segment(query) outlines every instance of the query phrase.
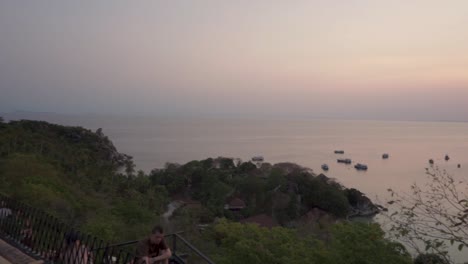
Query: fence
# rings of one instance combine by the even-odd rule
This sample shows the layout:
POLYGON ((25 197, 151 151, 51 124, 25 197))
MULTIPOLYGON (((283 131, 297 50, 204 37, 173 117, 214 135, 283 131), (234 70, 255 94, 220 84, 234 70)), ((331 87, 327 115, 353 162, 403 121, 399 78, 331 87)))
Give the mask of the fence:
MULTIPOLYGON (((133 241, 112 245, 91 235, 82 233, 64 224, 56 218, 44 212, 21 203, 1 194, 0 195, 0 237, 31 256, 51 264, 101 264, 131 264, 135 263, 135 248, 137 241, 133 241)), ((181 236, 180 233, 167 235, 166 237, 173 253, 170 263, 177 264, 202 263, 215 264, 211 260, 181 236)))

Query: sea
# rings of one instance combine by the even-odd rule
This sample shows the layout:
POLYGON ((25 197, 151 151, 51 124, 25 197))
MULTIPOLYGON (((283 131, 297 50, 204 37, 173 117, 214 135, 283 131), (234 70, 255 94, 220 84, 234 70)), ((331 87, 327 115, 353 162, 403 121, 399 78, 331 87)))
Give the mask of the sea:
MULTIPOLYGON (((109 137, 120 152, 133 156, 137 168, 149 173, 152 169, 164 167, 167 162, 183 164, 192 160, 198 160, 210 157, 232 157, 247 161, 256 156, 263 156, 268 163, 292 162, 311 169, 317 174, 322 173, 348 187, 360 190, 373 200, 384 204, 389 197, 388 188, 403 193, 409 191, 409 186, 415 183, 423 187, 427 180, 426 170, 429 166, 429 159, 433 159, 436 166, 461 179, 468 181, 468 123, 458 122, 418 122, 396 121, 351 120, 226 118, 129 116, 107 115, 64 115, 49 113, 16 112, 1 114, 6 120, 28 119, 41 120, 64 125, 80 126, 94 130, 102 128, 105 135, 109 137), (358 171, 351 165, 337 163, 337 159, 348 158, 355 162, 368 165, 368 171, 358 171), (321 169, 321 164, 327 164, 330 169, 326 172, 321 169), (345 154, 335 154, 334 150, 343 150, 345 154), (390 154, 388 159, 381 158, 384 153, 390 154), (446 155, 450 158, 447 162, 446 155)), ((455 253, 457 260, 468 260, 468 252, 455 253)))

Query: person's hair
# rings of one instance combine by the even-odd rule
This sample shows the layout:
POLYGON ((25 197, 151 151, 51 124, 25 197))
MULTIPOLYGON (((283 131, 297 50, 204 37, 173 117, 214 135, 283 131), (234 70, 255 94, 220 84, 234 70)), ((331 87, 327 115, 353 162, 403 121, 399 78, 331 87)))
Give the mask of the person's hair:
POLYGON ((71 231, 70 232, 66 234, 65 239, 66 243, 69 245, 76 242, 78 239, 79 241, 79 234, 77 232, 71 231))
POLYGON ((163 228, 160 226, 159 225, 155 226, 152 230, 152 234, 154 234, 158 233, 163 234, 163 228))

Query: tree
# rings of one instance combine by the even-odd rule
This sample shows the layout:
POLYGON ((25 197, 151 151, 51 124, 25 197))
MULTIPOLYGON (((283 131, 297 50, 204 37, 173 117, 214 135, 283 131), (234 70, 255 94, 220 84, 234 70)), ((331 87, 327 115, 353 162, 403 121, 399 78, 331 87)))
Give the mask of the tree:
POLYGON ((131 160, 133 159, 129 159, 125 161, 125 171, 128 177, 133 177, 133 175, 135 172, 135 167, 136 167, 133 161, 131 160))
POLYGON ((278 227, 271 229, 264 228, 253 224, 247 224, 233 223, 222 220, 209 231, 206 238, 207 241, 214 241, 217 247, 211 255, 215 261, 219 264, 252 263, 271 263, 275 264, 286 263, 294 264, 305 263, 328 263, 325 249, 320 241, 309 239, 302 239, 292 230, 284 228, 278 227))
POLYGON ((324 182, 317 178, 312 178, 305 175, 302 180, 298 183, 301 194, 303 194, 306 205, 310 208, 317 207, 321 209, 329 212, 338 217, 345 217, 349 213, 350 207, 348 200, 344 192, 336 187, 324 182))
POLYGON ((240 173, 249 173, 256 170, 257 169, 256 165, 249 161, 250 162, 245 162, 241 164, 238 168, 238 169, 240 173))
POLYGON ((393 199, 387 203, 391 206, 387 215, 392 222, 392 226, 391 231, 397 238, 403 241, 413 248, 419 253, 434 252, 444 257, 445 261, 449 261, 449 257, 446 250, 449 245, 456 245, 460 251, 468 245, 468 201, 467 182, 462 179, 457 179, 443 170, 441 170, 437 167, 432 167, 425 170, 429 180, 424 189, 414 183, 411 187, 411 193, 407 194, 400 194, 390 189, 389 191, 393 199), (420 245, 424 246, 423 250, 420 245))
POLYGON ((216 246, 212 249, 210 254, 217 263, 222 264, 247 263, 271 263, 275 264, 288 263, 294 264, 310 263, 333 264, 337 263, 366 264, 384 263, 393 264, 408 264, 412 263, 411 257, 402 245, 384 238, 384 233, 378 224, 369 225, 362 223, 349 223, 337 224, 332 227, 332 240, 328 242, 319 240, 313 237, 298 233, 297 230, 280 227, 269 229, 252 224, 240 224, 222 220, 204 233, 207 243, 213 241, 216 246))
POLYGON ((332 226, 332 238, 329 247, 332 252, 333 263, 364 264, 384 263, 389 264, 409 264, 412 262, 409 254, 403 245, 385 238, 385 233, 378 224, 370 224, 355 222, 344 222, 332 226))

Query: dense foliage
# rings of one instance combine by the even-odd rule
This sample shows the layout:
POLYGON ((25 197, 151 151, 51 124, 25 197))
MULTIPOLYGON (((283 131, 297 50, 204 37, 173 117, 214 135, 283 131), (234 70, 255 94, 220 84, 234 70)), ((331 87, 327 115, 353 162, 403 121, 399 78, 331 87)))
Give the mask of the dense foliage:
POLYGON ((269 229, 250 224, 246 225, 222 221, 205 233, 207 240, 212 241, 216 244, 216 252, 213 256, 217 264, 252 263, 328 263, 371 264, 378 263, 399 264, 412 263, 411 258, 404 248, 399 244, 385 240, 383 232, 378 225, 368 225, 360 223, 344 223, 333 226, 330 231, 330 236, 328 240, 319 240, 311 236, 299 236, 294 230, 280 227, 269 229))
POLYGON ((221 158, 193 161, 183 165, 167 163, 164 169, 151 171, 150 178, 153 184, 166 186, 171 195, 178 195, 183 194, 187 197, 200 201, 206 207, 216 216, 223 216, 232 219, 238 219, 264 213, 274 216, 279 223, 286 224, 304 214, 312 208, 319 208, 337 217, 344 217, 349 213, 351 205, 348 200, 346 191, 343 187, 323 175, 319 177, 307 169, 294 164, 282 163, 273 165, 265 163, 260 166, 247 162, 235 164, 233 159, 221 158), (239 198, 246 202, 246 207, 238 215, 224 209, 224 205, 233 197, 239 198))
POLYGON ((165 186, 149 186, 149 178, 142 175, 133 175, 133 164, 131 157, 118 153, 108 138, 99 130, 95 132, 78 127, 67 127, 40 122, 23 120, 0 124, 0 191, 17 199, 47 211, 65 221, 105 239, 114 240, 133 239, 144 234, 154 223, 164 209, 168 199, 165 186), (127 174, 122 174, 119 170, 126 170, 127 174))

